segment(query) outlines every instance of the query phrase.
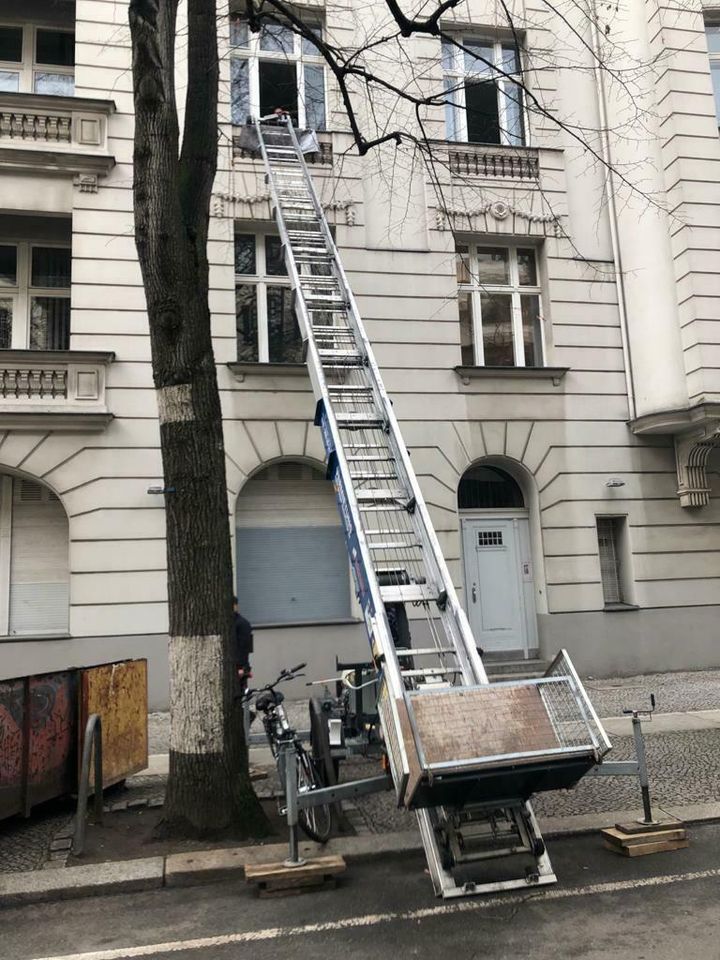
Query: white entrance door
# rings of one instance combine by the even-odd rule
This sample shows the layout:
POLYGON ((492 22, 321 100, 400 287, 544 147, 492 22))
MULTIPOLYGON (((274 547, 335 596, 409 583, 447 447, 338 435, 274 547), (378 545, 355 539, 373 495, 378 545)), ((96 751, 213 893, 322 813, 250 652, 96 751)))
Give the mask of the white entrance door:
POLYGON ((481 519, 464 519, 462 523, 466 592, 466 608, 477 645, 487 652, 527 651, 528 647, 536 645, 531 561, 530 563, 528 518, 524 517, 503 518, 490 517, 481 519))

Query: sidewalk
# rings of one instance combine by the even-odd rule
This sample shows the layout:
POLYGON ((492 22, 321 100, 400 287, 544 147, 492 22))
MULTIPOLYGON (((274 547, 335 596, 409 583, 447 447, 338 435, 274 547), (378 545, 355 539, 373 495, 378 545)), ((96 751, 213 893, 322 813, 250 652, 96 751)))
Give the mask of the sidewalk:
MULTIPOLYGON (((584 683, 614 745, 609 759, 620 760, 633 757, 630 717, 622 716, 622 709, 649 706, 650 692, 656 695, 659 712, 643 723, 654 807, 665 813, 679 808, 704 811, 704 817, 720 803, 720 670, 698 673, 656 675, 597 681, 586 677, 584 683)), ((38 811, 31 820, 0 821, 0 875, 30 871, 53 873, 65 866, 72 806, 38 811)), ((592 822, 598 817, 612 823, 614 811, 640 810, 638 782, 630 778, 586 778, 574 790, 540 794, 533 802, 540 819, 558 826, 592 822)), ((152 714, 149 719, 151 754, 148 770, 130 779, 123 794, 107 797, 110 811, 135 804, 163 802, 168 764, 167 749, 169 726, 168 714, 152 714)), ((359 799, 352 815, 358 829, 376 848, 385 849, 390 837, 414 831, 414 816, 398 810, 390 793, 359 799)), ((348 780, 376 774, 376 762, 360 760, 343 765, 348 780)), ((288 703, 291 722, 298 728, 308 728, 307 703, 288 703)), ((252 747, 252 765, 273 768, 269 751, 264 747, 252 747)), ((273 779, 258 783, 258 793, 272 793, 273 779)))

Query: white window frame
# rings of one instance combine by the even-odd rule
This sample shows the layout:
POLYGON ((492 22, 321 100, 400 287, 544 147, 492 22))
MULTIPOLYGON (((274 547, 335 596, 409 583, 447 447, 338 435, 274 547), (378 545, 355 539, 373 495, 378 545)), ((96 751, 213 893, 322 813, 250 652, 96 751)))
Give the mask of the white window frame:
MULTIPOLYGON (((521 115, 523 130, 522 143, 511 141, 509 134, 507 104, 507 87, 521 89, 495 70, 479 63, 477 72, 469 71, 465 65, 465 50, 453 44, 443 45, 442 63, 447 102, 446 109, 446 134, 448 141, 469 143, 465 89, 465 82, 468 77, 474 76, 495 81, 501 145, 510 146, 527 146, 529 142, 529 129, 526 105, 526 97, 522 96, 521 115), (448 113, 452 113, 452 121, 448 121, 448 113), (448 91, 448 81, 452 91, 448 91)), ((474 43, 492 47, 493 53, 492 63, 495 68, 502 69, 503 45, 507 46, 509 41, 477 34, 448 35, 449 39, 464 45, 474 43)), ((523 52, 521 48, 517 52, 521 72, 523 69, 523 52)))
MULTIPOLYGON (((298 124, 301 130, 307 127, 305 103, 305 65, 323 66, 323 93, 325 108, 325 120, 324 129, 328 129, 328 105, 326 60, 319 54, 313 55, 302 50, 302 36, 293 32, 293 53, 277 51, 261 50, 260 45, 261 32, 254 33, 248 30, 248 46, 233 45, 231 36, 230 53, 232 59, 246 59, 248 64, 249 107, 251 117, 260 118, 260 92, 259 69, 260 61, 277 61, 296 64, 296 81, 298 97, 298 124)), ((322 38, 323 31, 322 24, 314 21, 308 26, 322 38)), ((243 20, 240 15, 236 19, 243 20)))
POLYGON ((538 248, 528 244, 518 244, 512 245, 484 242, 475 242, 459 239, 457 245, 469 248, 467 254, 456 253, 456 258, 467 257, 466 264, 471 282, 458 282, 458 293, 470 293, 472 318, 472 329, 475 365, 485 366, 482 324, 481 294, 499 294, 511 296, 514 367, 526 367, 525 363, 521 299, 521 295, 534 295, 538 297, 539 307, 542 365, 546 363, 545 333, 544 329, 538 248), (477 256, 478 249, 507 249, 509 268, 509 284, 489 283, 480 283, 477 256), (535 258, 535 270, 537 283, 533 285, 520 285, 517 249, 532 250, 535 258))
POLYGON ((53 73, 73 77, 73 96, 74 92, 75 64, 71 67, 49 64, 42 64, 35 60, 37 30, 45 30, 60 33, 66 33, 75 36, 74 28, 61 27, 56 24, 14 22, 0 21, 0 27, 22 29, 23 33, 22 50, 22 59, 20 63, 5 61, 0 61, 0 72, 9 72, 19 74, 18 92, 31 93, 35 92, 36 73, 53 73))
MULTIPOLYGON (((711 82, 713 90, 713 103, 718 127, 720 128, 720 85, 716 91, 712 78, 714 66, 720 75, 720 50, 716 51, 710 51, 708 43, 708 58, 710 66, 711 78, 711 82)), ((707 27, 720 27, 720 11, 708 11, 705 16, 704 24, 707 40, 707 27)))
POLYGON ((13 304, 11 349, 25 350, 30 348, 31 318, 31 306, 33 297, 47 297, 71 300, 71 287, 37 287, 32 285, 32 248, 47 248, 71 250, 71 244, 47 241, 22 241, 0 238, 0 246, 14 246, 17 251, 17 273, 15 285, 6 285, 0 281, 0 300, 11 300, 13 304))
POLYGON ((268 274, 266 266, 266 241, 268 237, 279 239, 277 235, 271 232, 262 232, 237 225, 235 231, 235 235, 254 236, 255 240, 255 262, 256 272, 252 274, 235 273, 235 286, 254 286, 256 290, 256 300, 258 355, 257 361, 245 361, 250 362, 269 363, 269 343, 267 297, 267 289, 271 286, 279 286, 291 289, 291 280, 287 274, 268 274))

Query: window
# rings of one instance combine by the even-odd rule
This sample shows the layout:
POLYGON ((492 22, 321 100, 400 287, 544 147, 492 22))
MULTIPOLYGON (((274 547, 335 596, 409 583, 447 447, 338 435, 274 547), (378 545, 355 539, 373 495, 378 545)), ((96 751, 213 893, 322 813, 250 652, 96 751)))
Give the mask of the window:
POLYGON ((521 81, 522 71, 519 52, 514 43, 460 36, 442 42, 442 56, 446 105, 446 125, 447 139, 453 141, 521 146, 526 142, 522 90, 509 76, 521 81))
POLYGON ((625 517, 596 517, 599 550, 600 568, 604 600, 606 605, 621 604, 625 602, 622 580, 621 551, 621 539, 625 522, 625 517))
MULTIPOLYGON (((314 44, 309 40, 300 37, 289 28, 281 25, 264 25, 259 33, 252 33, 244 19, 235 15, 231 20, 231 83, 232 123, 243 124, 249 119, 268 115, 278 108, 289 110, 295 124, 301 128, 324 130, 326 125, 325 75, 323 60, 314 44)), ((317 25, 316 29, 319 36, 321 28, 317 25)))
POLYGON ((719 127, 720 125, 720 15, 714 15, 716 16, 706 22, 705 27, 707 43, 709 54, 712 83, 714 93, 715 109, 719 127))
POLYGON ((351 616, 350 571, 346 547, 332 486, 320 471, 306 464, 285 462, 269 466, 248 481, 239 495, 236 514, 237 594, 241 611, 254 624, 315 622, 345 620, 351 616))
POLYGON ((496 366, 537 367, 543 364, 541 301, 535 250, 531 248, 492 247, 474 244, 457 244, 456 250, 462 362, 463 366, 496 366))
POLYGON ((71 251, 70 247, 29 243, 0 243, 0 349, 69 350, 70 326, 71 251))
POLYGON ((235 237, 236 310, 237 349, 238 361, 256 361, 276 363, 303 363, 303 347, 293 307, 292 293, 286 269, 280 241, 278 236, 237 233, 235 237))
POLYGON ((0 91, 19 92, 34 92, 38 94, 72 96, 74 92, 74 34, 72 30, 26 25, 0 25, 0 91))
POLYGON ((523 494, 517 482, 505 471, 495 466, 480 465, 469 468, 463 475, 458 486, 458 507, 462 510, 476 509, 521 508, 525 506, 523 494))
POLYGON ((0 635, 25 636, 66 633, 68 628, 69 582, 68 545, 68 521, 64 508, 54 493, 44 486, 31 480, 0 475, 0 635))

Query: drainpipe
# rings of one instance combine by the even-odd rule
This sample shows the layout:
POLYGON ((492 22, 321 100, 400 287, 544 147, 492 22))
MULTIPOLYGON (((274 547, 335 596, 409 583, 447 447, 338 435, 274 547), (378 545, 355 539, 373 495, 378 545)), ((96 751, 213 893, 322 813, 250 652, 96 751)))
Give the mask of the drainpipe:
POLYGON ((628 331, 625 280, 618 234, 618 223, 615 190, 612 169, 612 156, 607 119, 607 99, 605 79, 601 59, 601 40, 595 1, 590 7, 592 23, 593 51, 595 55, 595 64, 596 86, 601 139, 601 153, 605 166, 605 178, 608 207, 611 242, 615 267, 621 337, 630 420, 636 419, 636 408, 631 349, 628 331))

